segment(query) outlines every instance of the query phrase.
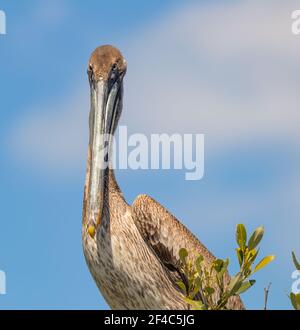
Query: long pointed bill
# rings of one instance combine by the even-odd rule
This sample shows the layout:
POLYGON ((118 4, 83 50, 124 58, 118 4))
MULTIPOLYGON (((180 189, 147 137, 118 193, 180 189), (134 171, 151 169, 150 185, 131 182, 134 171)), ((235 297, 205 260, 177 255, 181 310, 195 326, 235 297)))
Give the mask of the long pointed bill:
POLYGON ((117 81, 110 89, 108 85, 105 81, 101 80, 91 84, 91 101, 90 124, 90 148, 91 154, 90 173, 87 212, 88 210, 88 218, 87 228, 90 236, 95 237, 96 229, 100 224, 103 210, 105 182, 110 159, 109 154, 111 151, 111 142, 116 116, 116 111, 118 104, 120 86, 117 81))

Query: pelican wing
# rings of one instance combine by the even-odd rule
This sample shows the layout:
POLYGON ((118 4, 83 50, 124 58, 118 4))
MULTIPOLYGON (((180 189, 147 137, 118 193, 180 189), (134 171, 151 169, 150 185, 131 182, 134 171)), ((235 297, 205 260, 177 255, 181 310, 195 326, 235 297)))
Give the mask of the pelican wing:
MULTIPOLYGON (((187 249, 191 258, 194 258, 200 254, 204 257, 204 264, 208 266, 216 259, 211 252, 177 219, 165 208, 152 198, 146 195, 139 195, 135 200, 132 206, 134 221, 145 242, 152 248, 157 256, 166 267, 173 281, 175 282, 180 279, 185 281, 184 275, 180 271, 179 267, 180 263, 179 258, 179 250, 183 248, 187 249)), ((229 300, 228 308, 233 309, 245 309, 239 297, 234 297, 229 300)))

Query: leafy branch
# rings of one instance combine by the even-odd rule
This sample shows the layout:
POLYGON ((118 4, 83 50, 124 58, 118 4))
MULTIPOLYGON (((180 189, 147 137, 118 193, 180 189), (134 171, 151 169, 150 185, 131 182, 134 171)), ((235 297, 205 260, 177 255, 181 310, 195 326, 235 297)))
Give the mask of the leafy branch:
POLYGON ((259 250, 258 246, 262 239, 264 234, 264 228, 260 227, 256 229, 247 242, 247 233, 244 224, 238 224, 236 230, 236 240, 238 245, 236 252, 240 268, 239 272, 229 280, 227 273, 229 262, 228 258, 224 260, 220 259, 216 259, 209 265, 205 264, 204 259, 202 255, 198 255, 193 263, 188 256, 188 251, 184 248, 180 249, 179 254, 181 265, 181 270, 186 280, 177 282, 179 286, 185 294, 185 300, 193 309, 202 310, 218 310, 227 309, 227 303, 231 297, 242 294, 255 284, 255 280, 249 278, 255 273, 263 268, 275 258, 274 254, 265 257, 254 266, 254 263, 258 255, 259 250))
MULTIPOLYGON (((291 292, 289 297, 290 297, 291 302, 295 310, 300 310, 300 293, 295 293, 291 292)), ((292 252, 292 256, 293 262, 297 270, 300 271, 300 264, 294 252, 292 252)))

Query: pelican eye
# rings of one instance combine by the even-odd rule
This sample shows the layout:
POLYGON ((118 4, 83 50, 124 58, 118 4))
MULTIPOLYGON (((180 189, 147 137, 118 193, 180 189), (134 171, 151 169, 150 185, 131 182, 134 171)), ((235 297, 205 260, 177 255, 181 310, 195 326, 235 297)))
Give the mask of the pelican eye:
POLYGON ((112 71, 116 71, 118 68, 117 62, 116 64, 115 62, 112 66, 112 71))
POLYGON ((119 70, 118 65, 119 64, 115 63, 111 66, 111 70, 109 78, 109 87, 110 89, 117 80, 118 80, 119 76, 119 70))
POLYGON ((93 80, 93 74, 94 76, 93 69, 93 68, 90 64, 87 71, 87 72, 90 79, 93 80))

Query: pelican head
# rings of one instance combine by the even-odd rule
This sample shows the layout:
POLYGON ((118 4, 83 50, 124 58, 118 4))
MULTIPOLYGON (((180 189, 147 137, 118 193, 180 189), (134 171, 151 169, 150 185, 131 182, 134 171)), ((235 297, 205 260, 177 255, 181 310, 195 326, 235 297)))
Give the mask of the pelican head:
POLYGON ((89 126, 90 133, 89 140, 89 154, 90 168, 88 174, 87 201, 86 228, 92 238, 94 237, 97 228, 100 224, 102 215, 103 207, 105 180, 108 171, 109 161, 109 157, 111 150, 111 138, 116 129, 122 109, 123 85, 123 79, 126 72, 126 62, 118 49, 109 45, 105 45, 97 48, 92 54, 89 61, 88 72, 90 87, 91 104, 89 126))

